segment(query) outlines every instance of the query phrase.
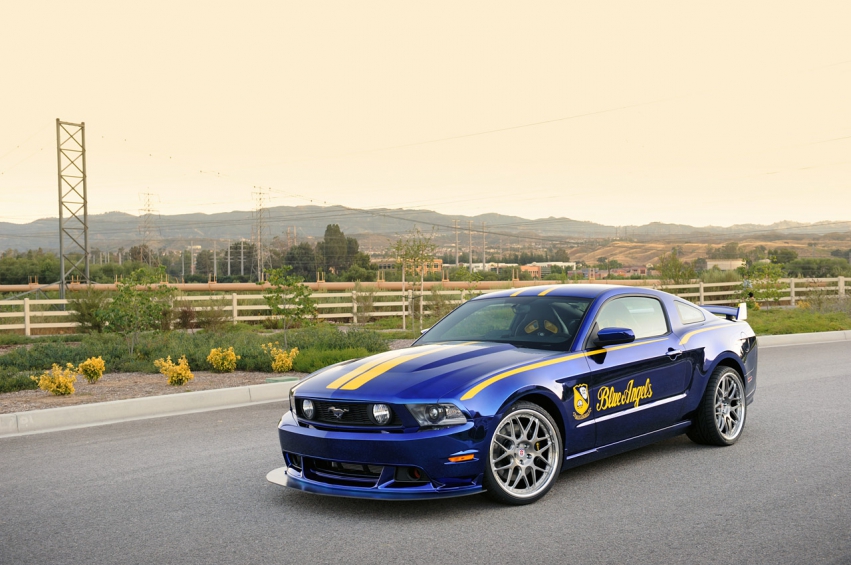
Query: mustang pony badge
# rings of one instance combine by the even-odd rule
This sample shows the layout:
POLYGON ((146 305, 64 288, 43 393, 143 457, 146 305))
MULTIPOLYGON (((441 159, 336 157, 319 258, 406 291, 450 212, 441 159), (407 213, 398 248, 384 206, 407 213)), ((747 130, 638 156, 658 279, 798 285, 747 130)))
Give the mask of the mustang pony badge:
POLYGON ((578 384, 573 387, 574 397, 574 410, 573 415, 576 420, 582 420, 591 415, 590 406, 590 396, 587 384, 578 384))

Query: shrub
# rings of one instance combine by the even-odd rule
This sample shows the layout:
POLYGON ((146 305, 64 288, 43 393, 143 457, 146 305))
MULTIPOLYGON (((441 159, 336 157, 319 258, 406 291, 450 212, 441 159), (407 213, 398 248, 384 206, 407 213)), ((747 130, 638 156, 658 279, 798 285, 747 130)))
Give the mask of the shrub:
POLYGON ((68 363, 65 369, 60 368, 59 364, 53 364, 51 370, 44 373, 39 377, 31 376, 30 378, 37 383, 38 388, 56 395, 69 395, 74 393, 75 389, 73 383, 77 380, 75 374, 75 368, 73 364, 68 363))
POLYGON ((193 379, 194 375, 191 373, 190 368, 185 356, 181 357, 176 365, 173 363, 169 355, 166 360, 158 359, 154 361, 154 365, 161 371, 159 372, 168 378, 168 383, 173 386, 180 386, 193 379))
POLYGON ((0 393, 14 392, 22 390, 32 390, 37 388, 37 384, 30 376, 27 372, 21 372, 14 369, 0 369, 0 393))
POLYGON ((300 353, 296 359, 294 359, 292 367, 294 371, 309 373, 316 371, 330 365, 344 361, 364 357, 370 354, 365 348, 349 348, 340 350, 306 350, 300 353))
POLYGON ((87 333, 92 332, 102 332, 104 328, 104 315, 105 311, 108 306, 109 298, 107 293, 86 288, 86 290, 70 298, 68 303, 72 311, 71 320, 79 323, 82 330, 87 333))
POLYGON ((275 372, 284 372, 291 371, 293 367, 293 360, 299 353, 298 348, 293 348, 288 352, 285 350, 278 347, 278 342, 275 342, 261 345, 264 351, 271 355, 272 359, 272 370, 275 372))
POLYGON ((94 384, 101 378, 105 370, 105 363, 101 357, 92 357, 81 363, 77 368, 77 373, 81 374, 86 378, 89 383, 94 384))
POLYGON ((225 330, 231 321, 231 314, 224 308, 229 306, 229 302, 223 297, 212 300, 195 312, 196 321, 199 327, 205 330, 213 332, 220 332, 225 330))
POLYGON ((227 350, 220 348, 215 348, 211 350, 207 358, 208 363, 212 366, 215 371, 220 372, 232 372, 235 370, 237 362, 241 357, 235 354, 233 347, 229 347, 227 350))

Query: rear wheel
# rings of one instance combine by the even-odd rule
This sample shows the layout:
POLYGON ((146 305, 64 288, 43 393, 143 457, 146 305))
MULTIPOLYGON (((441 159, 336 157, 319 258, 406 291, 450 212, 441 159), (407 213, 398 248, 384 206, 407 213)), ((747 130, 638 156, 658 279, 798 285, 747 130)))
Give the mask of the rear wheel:
POLYGON ((741 435, 744 426, 746 415, 746 403, 744 385, 741 377, 738 372, 729 367, 721 366, 714 371, 710 378, 705 392, 697 411, 694 423, 687 433, 690 439, 701 444, 724 446, 731 445, 737 441, 741 435))
POLYGON ((561 469, 563 446, 557 426, 550 415, 538 405, 522 401, 513 405, 498 424, 490 442, 484 478, 484 484, 490 497, 501 503, 516 505, 529 504, 544 496, 553 485, 561 469))

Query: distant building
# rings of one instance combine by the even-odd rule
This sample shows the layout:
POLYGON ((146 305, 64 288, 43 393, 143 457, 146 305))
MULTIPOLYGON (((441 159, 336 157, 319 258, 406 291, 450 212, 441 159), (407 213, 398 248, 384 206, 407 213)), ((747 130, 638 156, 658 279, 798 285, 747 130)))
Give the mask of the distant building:
POLYGON ((532 264, 533 265, 522 265, 520 268, 522 273, 523 272, 529 273, 532 279, 542 279, 541 266, 532 264))
POLYGON ((576 262, 534 262, 529 265, 535 266, 539 266, 541 271, 541 275, 545 277, 552 273, 552 267, 556 266, 561 268, 565 271, 571 271, 576 269, 576 262))
POLYGON ((745 266, 745 261, 738 259, 733 259, 731 260, 707 260, 707 269, 710 270, 716 267, 722 271, 732 271, 744 266, 745 266))
MULTIPOLYGON (((375 259, 371 261, 380 271, 396 270, 400 268, 400 261, 394 258, 392 259, 375 259)), ((425 264, 425 274, 441 273, 443 269, 443 263, 442 259, 433 259, 433 260, 425 264)), ((421 267, 417 265, 416 272, 421 272, 421 267)))

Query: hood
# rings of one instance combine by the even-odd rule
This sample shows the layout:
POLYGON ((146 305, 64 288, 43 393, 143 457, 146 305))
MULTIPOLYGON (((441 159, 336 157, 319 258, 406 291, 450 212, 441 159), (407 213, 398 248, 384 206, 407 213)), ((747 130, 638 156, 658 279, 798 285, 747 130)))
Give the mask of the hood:
POLYGON ((453 393, 460 394, 459 389, 465 390, 493 374, 564 353, 517 348, 510 344, 474 342, 470 343, 449 343, 418 346, 388 352, 330 367, 315 374, 297 385, 296 393, 300 396, 342 400, 380 401, 398 403, 413 400, 437 400, 451 397, 453 393))

